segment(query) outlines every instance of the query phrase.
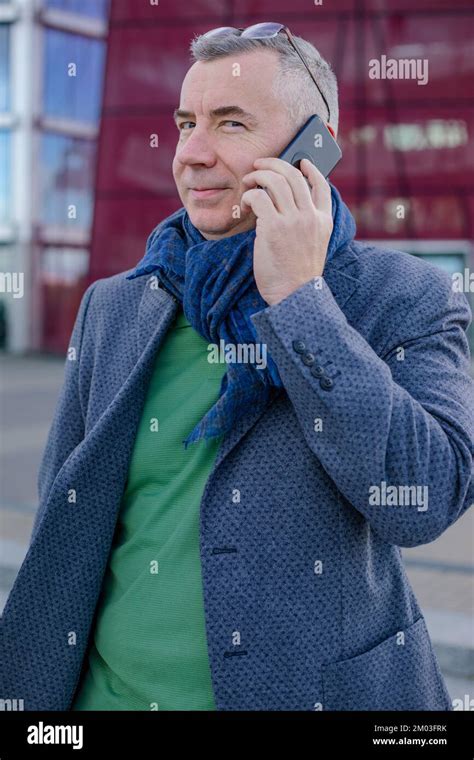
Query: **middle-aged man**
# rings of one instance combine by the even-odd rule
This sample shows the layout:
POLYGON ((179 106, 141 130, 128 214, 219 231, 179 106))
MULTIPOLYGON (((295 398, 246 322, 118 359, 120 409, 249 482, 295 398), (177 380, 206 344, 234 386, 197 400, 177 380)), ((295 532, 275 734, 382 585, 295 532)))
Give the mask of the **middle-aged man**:
POLYGON ((473 500, 474 396, 465 331, 472 317, 465 296, 453 291, 448 274, 407 254, 356 242, 354 220, 335 187, 308 161, 299 169, 276 158, 310 115, 317 113, 337 136, 338 112, 336 77, 314 47, 279 24, 240 30, 229 28, 193 39, 194 62, 184 78, 176 120, 179 136, 172 170, 183 207, 161 222, 149 235, 144 258, 136 268, 93 282, 84 294, 71 338, 64 381, 39 473, 39 507, 28 551, 5 607, 0 640, 0 699, 23 699, 24 710, 452 710, 424 619, 405 572, 400 550, 434 541, 467 510, 473 500))

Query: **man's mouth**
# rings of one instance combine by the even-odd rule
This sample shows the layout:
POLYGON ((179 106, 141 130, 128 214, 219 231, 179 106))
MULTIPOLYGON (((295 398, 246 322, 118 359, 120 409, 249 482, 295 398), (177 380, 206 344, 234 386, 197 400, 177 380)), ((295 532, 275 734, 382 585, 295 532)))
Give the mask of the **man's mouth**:
POLYGON ((196 187, 194 188, 190 188, 190 192, 192 197, 198 199, 212 197, 219 194, 230 188, 222 187, 196 187))

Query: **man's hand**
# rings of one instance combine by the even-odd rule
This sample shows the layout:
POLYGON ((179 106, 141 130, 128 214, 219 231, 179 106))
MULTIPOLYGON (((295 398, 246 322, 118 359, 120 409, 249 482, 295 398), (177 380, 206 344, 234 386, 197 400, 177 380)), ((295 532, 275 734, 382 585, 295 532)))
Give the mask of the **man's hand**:
POLYGON ((301 171, 280 158, 257 158, 254 162, 256 169, 243 177, 243 183, 251 188, 242 193, 241 206, 250 208, 256 216, 256 235, 254 247, 254 274, 257 287, 262 298, 270 305, 276 304, 309 280, 322 275, 333 226, 330 186, 316 167, 307 158, 300 162, 301 171), (255 186, 265 187, 268 192, 255 186), (309 189, 305 176, 311 185, 309 189))

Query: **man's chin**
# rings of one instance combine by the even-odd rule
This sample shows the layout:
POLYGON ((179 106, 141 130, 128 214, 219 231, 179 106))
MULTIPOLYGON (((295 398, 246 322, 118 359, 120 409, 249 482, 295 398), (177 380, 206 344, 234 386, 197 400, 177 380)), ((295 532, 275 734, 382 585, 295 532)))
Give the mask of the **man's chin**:
POLYGON ((205 238, 214 238, 228 236, 235 233, 233 231, 242 220, 230 218, 222 213, 213 212, 201 210, 187 209, 191 222, 205 238))
POLYGON ((217 209, 196 209, 188 206, 186 210, 192 223, 204 237, 209 239, 213 238, 226 237, 251 228, 254 224, 250 218, 244 219, 245 218, 236 219, 223 213, 217 209))

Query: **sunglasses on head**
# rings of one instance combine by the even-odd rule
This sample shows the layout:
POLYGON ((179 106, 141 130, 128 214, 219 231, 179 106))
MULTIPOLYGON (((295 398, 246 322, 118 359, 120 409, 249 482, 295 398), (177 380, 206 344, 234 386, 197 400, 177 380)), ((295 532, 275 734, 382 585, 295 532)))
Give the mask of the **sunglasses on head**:
POLYGON ((219 27, 204 33, 203 37, 208 38, 231 34, 252 39, 262 39, 275 37, 281 32, 285 33, 290 43, 306 68, 318 90, 328 111, 328 121, 330 121, 330 109, 327 101, 310 69, 308 64, 298 47, 288 27, 285 25, 273 22, 265 22, 250 26, 246 28, 229 27, 219 27))

